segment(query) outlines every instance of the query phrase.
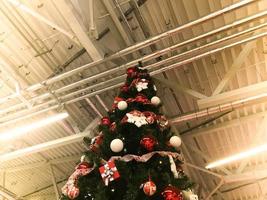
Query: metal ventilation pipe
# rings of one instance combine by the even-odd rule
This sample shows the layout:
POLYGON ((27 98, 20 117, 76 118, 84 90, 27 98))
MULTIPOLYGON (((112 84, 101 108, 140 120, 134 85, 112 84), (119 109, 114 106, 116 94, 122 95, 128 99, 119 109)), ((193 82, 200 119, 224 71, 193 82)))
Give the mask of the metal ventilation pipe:
MULTIPOLYGON (((116 88, 122 85, 123 83, 119 82, 121 83, 114 84, 105 88, 86 94, 76 97, 72 99, 68 99, 77 95, 79 93, 84 92, 89 89, 87 88, 83 89, 63 96, 59 98, 61 104, 58 104, 57 100, 53 99, 41 104, 35 106, 29 109, 25 109, 9 115, 0 119, 2 121, 6 124, 6 123, 10 123, 13 121, 12 119, 16 120, 21 119, 26 118, 30 111, 30 115, 31 115, 35 114, 32 112, 41 112, 40 110, 44 109, 48 110, 57 108, 58 107, 63 104, 71 104, 89 97, 94 96, 103 92, 109 90, 116 88)), ((189 58, 165 67, 152 72, 151 74, 153 75, 171 69, 178 67, 193 61, 204 57, 223 50, 246 42, 250 42, 251 41, 262 37, 267 36, 267 32, 264 32, 241 40, 209 51, 202 53, 191 58, 189 58)), ((243 104, 247 101, 251 101, 254 99, 246 99, 246 101, 244 100, 243 104)), ((187 119, 192 119, 194 118, 194 114, 193 114, 187 119)), ((202 116, 201 114, 197 114, 198 117, 202 116)), ((184 120, 175 120, 179 122, 184 120)), ((217 112, 220 112, 220 110, 217 110, 217 112)), ((210 110, 208 113, 212 114, 211 113, 210 110)), ((221 111, 225 111, 226 110, 221 110, 221 111)), ((203 114, 204 117, 206 115, 204 114, 203 114)), ((201 111, 203 112, 205 113, 205 111, 201 111)))
MULTIPOLYGON (((141 61, 145 62, 158 57, 158 56, 166 54, 170 51, 172 51, 180 47, 196 41, 207 37, 212 35, 226 30, 242 24, 247 22, 264 16, 267 15, 267 10, 256 14, 237 21, 214 30, 208 32, 185 41, 166 48, 153 53, 142 57, 132 61, 125 64, 98 74, 90 76, 85 79, 75 82, 61 88, 56 91, 58 93, 62 92, 80 85, 81 84, 85 83, 85 81, 89 82, 105 76, 116 72, 120 70, 123 70, 129 67, 134 66, 140 61, 141 61)), ((45 98, 51 96, 52 95, 48 94, 48 93, 42 96, 41 94, 39 97, 34 97, 34 99, 36 98, 40 99, 45 98)), ((35 91, 34 86, 35 85, 28 87, 25 91, 31 91, 31 92, 35 91)), ((5 97, 2 99, 6 101, 8 100, 16 97, 15 97, 11 95, 5 97)), ((87 66, 89 64, 82 66, 81 67, 87 66)), ((45 88, 45 85, 41 86, 45 88)), ((32 101, 34 101, 33 98, 32 101)))
MULTIPOLYGON (((185 58, 186 56, 195 55, 194 59, 200 55, 200 59, 203 54, 194 55, 205 49, 237 37, 267 26, 267 22, 254 27, 253 27, 237 33, 215 41, 199 47, 185 52, 174 56, 153 64, 149 65, 145 67, 151 70, 157 67, 172 61, 185 58)), ((58 98, 61 102, 72 97, 99 87, 104 87, 108 85, 120 82, 121 86, 124 80, 121 80, 127 76, 125 74, 120 76, 116 77, 106 81, 102 82, 96 84, 76 91, 68 94, 64 94, 64 96, 59 96, 58 98)), ((51 91, 52 94, 48 93, 43 94, 35 97, 29 100, 28 101, 32 104, 41 100, 44 100, 48 98, 53 98, 53 94, 61 94, 59 93, 66 92, 69 90, 87 83, 91 80, 92 76, 68 85, 53 91, 51 91)), ((172 68, 180 66, 193 60, 189 59, 185 59, 179 62, 174 64, 151 72, 151 75, 155 75, 172 68)), ((0 115, 11 111, 16 110, 24 106, 25 104, 21 103, 7 108, 0 111, 0 115)), ((219 48, 206 52, 205 54, 209 55, 213 52, 217 52, 219 48)), ((51 100, 44 104, 48 104, 56 102, 56 99, 51 100)), ((98 74, 94 76, 94 77, 98 77, 98 74)), ((257 34, 256 37, 251 38, 258 38, 257 34)), ((243 40, 242 43, 247 40, 243 40)), ((172 46, 168 48, 174 48, 172 46)), ((260 37, 262 37, 261 35, 260 33, 260 37)))
POLYGON ((262 94, 250 97, 224 104, 212 107, 199 111, 182 115, 178 117, 171 119, 170 122, 174 124, 179 123, 186 121, 198 119, 203 117, 218 113, 236 109, 247 106, 259 100, 263 100, 267 99, 267 93, 264 93, 262 94))
POLYGON ((257 1, 259 0, 244 0, 224 8, 221 10, 212 13, 196 20, 180 26, 171 30, 165 32, 159 35, 153 37, 142 42, 140 42, 124 49, 119 51, 108 57, 97 61, 92 62, 77 68, 61 74, 56 76, 37 84, 33 85, 25 90, 31 92, 42 88, 48 85, 61 80, 68 77, 83 71, 93 66, 95 66, 111 60, 117 58, 119 58, 123 56, 133 52, 139 49, 146 47, 163 39, 164 38, 172 36, 172 35, 182 31, 183 30, 195 25, 199 24, 203 22, 216 17, 225 13, 244 6, 257 1))

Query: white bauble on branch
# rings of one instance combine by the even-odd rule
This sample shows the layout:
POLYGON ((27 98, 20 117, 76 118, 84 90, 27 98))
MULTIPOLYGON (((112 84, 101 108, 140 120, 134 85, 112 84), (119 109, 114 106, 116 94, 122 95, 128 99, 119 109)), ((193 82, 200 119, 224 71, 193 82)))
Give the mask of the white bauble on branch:
POLYGON ((128 105, 126 101, 122 101, 118 102, 118 109, 121 110, 126 110, 128 106, 128 105))
POLYGON ((121 152, 123 150, 124 144, 122 140, 120 139, 115 139, 111 141, 110 146, 111 150, 116 153, 121 152))
POLYGON ((151 103, 156 106, 158 106, 161 102, 160 98, 156 96, 155 96, 151 98, 151 103))
POLYGON ((180 137, 176 136, 172 136, 169 141, 171 146, 175 148, 176 148, 180 147, 182 142, 180 137))

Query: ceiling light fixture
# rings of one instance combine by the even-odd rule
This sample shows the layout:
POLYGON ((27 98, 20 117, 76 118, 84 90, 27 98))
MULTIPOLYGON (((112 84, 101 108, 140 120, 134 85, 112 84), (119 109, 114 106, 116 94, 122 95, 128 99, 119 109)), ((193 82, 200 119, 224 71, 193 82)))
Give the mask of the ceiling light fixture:
POLYGON ((55 115, 48 117, 24 126, 19 127, 3 132, 0 133, 0 141, 4 141, 19 137, 28 132, 42 127, 47 125, 51 123, 59 121, 69 116, 68 113, 64 112, 64 113, 55 114, 55 115))
POLYGON ((259 146, 243 152, 236 154, 233 155, 217 161, 210 163, 204 168, 209 169, 213 168, 223 165, 239 160, 253 156, 263 152, 267 151, 267 144, 261 146, 259 146))

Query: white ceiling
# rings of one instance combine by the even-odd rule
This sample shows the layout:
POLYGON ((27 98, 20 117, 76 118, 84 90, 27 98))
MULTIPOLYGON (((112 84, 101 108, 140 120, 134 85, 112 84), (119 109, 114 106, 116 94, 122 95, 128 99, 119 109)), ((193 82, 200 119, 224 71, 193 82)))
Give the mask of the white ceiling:
POLYGON ((45 0, 1 0, 0 6, 0 131, 7 130, 12 127, 31 122, 58 112, 67 111, 70 117, 63 121, 29 133, 8 143, 0 143, 0 191, 4 192, 11 199, 48 200, 56 198, 51 172, 51 166, 59 190, 72 170, 85 148, 81 140, 84 135, 95 134, 94 128, 97 124, 97 120, 110 108, 119 86, 123 82, 125 69, 136 64, 141 59, 155 78, 159 94, 164 104, 163 110, 172 122, 175 129, 182 134, 183 144, 182 150, 186 160, 185 167, 190 176, 197 184, 199 195, 204 198, 235 200, 266 199, 267 187, 267 156, 263 154, 248 160, 237 162, 208 172, 203 170, 207 163, 225 156, 262 144, 267 140, 266 127, 266 97, 261 94, 266 94, 267 67, 266 63, 267 41, 266 23, 267 5, 266 0, 245 0, 241 1, 225 0, 45 0), (30 150, 28 154, 23 153, 22 149, 30 150), (241 8, 233 8, 239 4, 241 8))

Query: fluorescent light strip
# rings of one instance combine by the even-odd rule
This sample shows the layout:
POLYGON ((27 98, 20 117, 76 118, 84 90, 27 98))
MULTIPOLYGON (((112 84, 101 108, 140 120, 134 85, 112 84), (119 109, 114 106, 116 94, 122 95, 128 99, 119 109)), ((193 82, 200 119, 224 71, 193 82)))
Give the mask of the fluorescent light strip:
POLYGON ((49 124, 63 119, 67 117, 68 117, 68 113, 64 112, 65 113, 60 113, 43 119, 24 126, 18 127, 4 132, 0 133, 0 141, 3 141, 10 140, 17 137, 21 136, 26 133, 35 129, 36 129, 40 128, 49 124))
POLYGON ((209 169, 217 167, 223 165, 239 160, 256 155, 263 152, 267 151, 267 144, 260 146, 253 148, 249 150, 236 154, 228 157, 211 163, 206 166, 207 169, 209 169))

